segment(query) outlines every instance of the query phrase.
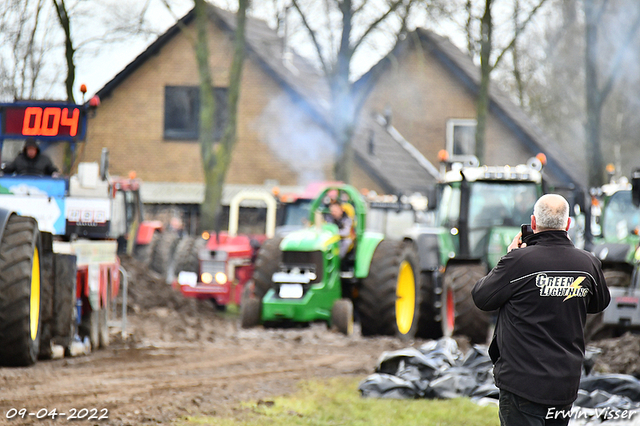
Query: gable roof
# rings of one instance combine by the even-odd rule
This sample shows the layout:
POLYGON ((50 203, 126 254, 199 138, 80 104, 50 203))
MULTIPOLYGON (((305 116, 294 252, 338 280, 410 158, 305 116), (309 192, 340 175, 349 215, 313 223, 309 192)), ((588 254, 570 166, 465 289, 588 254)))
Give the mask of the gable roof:
MULTIPOLYGON (((246 21, 245 34, 247 53, 269 75, 318 123, 331 133, 330 116, 329 91, 324 77, 306 60, 292 51, 283 49, 283 40, 264 21, 248 17, 246 21)), ((407 142, 402 143, 398 141, 399 134, 372 118, 360 120, 354 134, 353 143, 356 162, 386 191, 391 193, 412 192, 416 191, 426 193, 437 179, 425 165, 426 159, 420 159, 407 148, 407 142), (374 141, 376 155, 368 154, 368 142, 372 137, 374 141)), ((181 28, 192 23, 196 12, 192 10, 182 18, 155 41, 102 88, 96 93, 101 99, 105 99, 128 77, 144 64, 146 60, 160 52, 163 46, 180 33, 181 28)), ((236 14, 231 12, 209 5, 209 18, 232 36, 236 27, 236 14)))
POLYGON ((403 138, 395 128, 387 123, 383 117, 379 115, 374 117, 362 117, 359 121, 353 136, 353 146, 356 162, 371 175, 375 176, 375 180, 386 192, 395 194, 419 192, 425 194, 438 182, 439 172, 416 148, 403 138))
MULTIPOLYGON (((586 177, 583 172, 565 166, 569 157, 556 142, 543 132, 521 108, 512 102, 509 97, 494 84, 491 84, 489 89, 490 103, 490 112, 503 122, 534 155, 542 151, 547 157, 548 162, 544 170, 560 180, 560 183, 582 187, 581 182, 586 182, 586 177)), ((427 50, 437 58, 474 95, 478 92, 481 79, 480 68, 475 64, 470 56, 459 49, 448 39, 429 30, 418 28, 413 33, 408 34, 405 40, 397 45, 392 52, 380 61, 357 82, 358 90, 371 90, 382 74, 417 40, 421 43, 423 49, 427 50)))
MULTIPOLYGON (((303 100, 313 109, 308 111, 318 119, 323 119, 318 114, 319 110, 328 107, 326 101, 328 94, 325 81, 315 68, 304 59, 292 51, 284 52, 283 41, 264 21, 253 18, 247 17, 245 28, 246 51, 248 56, 257 61, 264 70, 297 100, 303 100)), ((195 20, 195 8, 183 17, 152 43, 148 47, 102 88, 97 93, 100 99, 105 99, 127 78, 145 63, 147 59, 158 54, 165 45, 181 32, 183 27, 187 26, 195 20)), ((236 26, 236 14, 208 4, 208 10, 209 18, 233 37, 236 26)))

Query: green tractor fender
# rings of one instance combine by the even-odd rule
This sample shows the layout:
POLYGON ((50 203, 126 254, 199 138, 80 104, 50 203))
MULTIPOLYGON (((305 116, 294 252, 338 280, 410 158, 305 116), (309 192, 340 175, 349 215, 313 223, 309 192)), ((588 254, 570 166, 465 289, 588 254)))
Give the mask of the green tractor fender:
POLYGON ((384 235, 380 233, 370 232, 364 232, 356 248, 357 252, 356 251, 355 267, 354 274, 356 278, 365 278, 369 275, 369 271, 374 252, 379 244, 384 239, 384 235))

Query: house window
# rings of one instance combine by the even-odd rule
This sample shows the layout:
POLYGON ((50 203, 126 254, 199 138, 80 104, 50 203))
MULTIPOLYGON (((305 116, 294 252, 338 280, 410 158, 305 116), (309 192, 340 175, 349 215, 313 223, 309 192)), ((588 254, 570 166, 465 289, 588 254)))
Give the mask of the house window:
MULTIPOLYGON (((199 109, 200 105, 199 90, 198 86, 165 86, 164 136, 164 140, 197 140, 199 136, 199 109)), ((216 108, 213 139, 217 141, 222 138, 223 132, 228 119, 227 108, 227 88, 214 88, 216 108)))
POLYGON ((454 160, 458 157, 465 157, 474 156, 476 151, 475 142, 475 137, 477 122, 473 119, 451 119, 447 121, 446 136, 446 149, 449 154, 451 159, 454 160))

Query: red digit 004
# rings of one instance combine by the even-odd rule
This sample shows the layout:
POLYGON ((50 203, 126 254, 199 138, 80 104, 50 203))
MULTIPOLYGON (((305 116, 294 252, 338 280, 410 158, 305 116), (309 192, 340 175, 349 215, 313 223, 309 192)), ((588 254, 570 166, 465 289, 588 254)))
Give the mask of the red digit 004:
POLYGON ((61 110, 56 107, 48 107, 44 109, 37 107, 29 107, 25 109, 23 123, 22 134, 26 136, 54 136, 59 135, 60 125, 69 127, 69 135, 73 137, 77 135, 79 115, 79 108, 73 108, 70 116, 68 107, 61 110))

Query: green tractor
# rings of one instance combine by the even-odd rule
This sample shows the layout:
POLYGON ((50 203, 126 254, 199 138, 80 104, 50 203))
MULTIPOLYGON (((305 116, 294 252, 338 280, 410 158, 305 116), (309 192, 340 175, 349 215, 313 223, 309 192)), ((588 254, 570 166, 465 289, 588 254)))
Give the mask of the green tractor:
POLYGON ((492 320, 491 315, 476 308, 471 296, 471 291, 475 283, 496 265, 523 224, 528 224, 536 201, 542 193, 541 160, 533 158, 525 165, 498 167, 452 164, 452 170, 445 173, 439 186, 437 206, 432 203, 430 207, 436 209, 435 227, 415 226, 407 234, 405 239, 418 247, 420 279, 422 286, 418 337, 435 338, 456 334, 467 335, 473 343, 486 343, 492 320))
POLYGON ((591 340, 613 336, 632 329, 640 329, 640 291, 638 287, 640 263, 640 238, 638 234, 640 229, 640 171, 636 170, 633 175, 631 184, 625 177, 602 186, 594 195, 600 199, 595 207, 600 210, 599 221, 592 251, 602 262, 603 273, 613 301, 603 313, 589 316, 585 330, 587 337, 591 340))
POLYGON ((246 287, 242 305, 241 322, 244 329, 260 324, 271 325, 306 324, 320 320, 348 335, 353 332, 354 304, 360 321, 363 335, 395 335, 406 338, 412 338, 417 330, 420 301, 420 290, 417 253, 411 242, 385 240, 383 234, 365 231, 367 207, 360 193, 350 185, 328 186, 311 204, 308 227, 265 242, 258 253, 252 284, 246 287), (340 200, 346 213, 353 212, 354 245, 342 260, 339 255, 340 236, 337 225, 323 222, 330 199, 340 200))

